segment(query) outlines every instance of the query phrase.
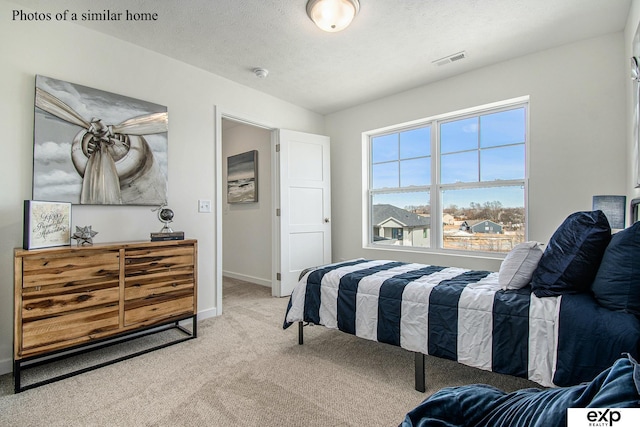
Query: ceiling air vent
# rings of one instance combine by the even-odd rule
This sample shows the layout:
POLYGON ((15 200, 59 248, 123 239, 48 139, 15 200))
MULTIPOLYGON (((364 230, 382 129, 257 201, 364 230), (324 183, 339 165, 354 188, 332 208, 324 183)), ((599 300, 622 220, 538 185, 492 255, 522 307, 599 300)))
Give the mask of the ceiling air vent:
POLYGON ((439 59, 431 62, 435 65, 440 66, 445 65, 453 62, 461 60, 467 57, 467 55, 465 51, 461 51, 461 52, 456 53, 439 59))

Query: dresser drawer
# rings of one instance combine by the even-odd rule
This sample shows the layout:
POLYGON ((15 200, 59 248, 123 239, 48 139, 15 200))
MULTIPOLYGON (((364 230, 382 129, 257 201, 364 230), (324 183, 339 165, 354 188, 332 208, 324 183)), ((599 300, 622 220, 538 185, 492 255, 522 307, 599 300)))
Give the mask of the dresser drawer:
POLYGON ((33 288, 32 292, 24 292, 22 302, 22 319, 25 320, 43 318, 80 310, 85 310, 97 306, 118 304, 119 298, 119 288, 117 280, 116 282, 104 282, 88 285, 67 287, 58 285, 33 288))
POLYGON ((140 323, 140 324, 149 325, 173 318, 187 316, 195 314, 194 305, 194 295, 192 289, 185 289, 178 291, 129 301, 125 302, 125 310, 124 319, 125 327, 140 323))
POLYGON ((101 283, 106 281, 118 283, 119 277, 119 251, 113 250, 101 251, 91 250, 72 254, 56 255, 45 254, 24 257, 22 265, 22 288, 38 287, 44 285, 61 285, 66 286, 101 283))
POLYGON ((127 278, 158 273, 168 273, 176 271, 189 271, 193 272, 195 260, 194 246, 159 246, 161 247, 127 249, 125 252, 125 275, 127 278))
POLYGON ((142 298, 152 297, 160 295, 188 289, 192 293, 195 285, 195 279, 193 269, 186 268, 181 271, 168 271, 129 277, 125 277, 125 301, 142 298))
POLYGON ((117 330, 119 326, 119 309, 117 303, 88 310, 80 310, 42 318, 24 319, 22 326, 22 343, 21 356, 25 357, 33 353, 54 350, 86 342, 104 335, 108 332, 117 330))

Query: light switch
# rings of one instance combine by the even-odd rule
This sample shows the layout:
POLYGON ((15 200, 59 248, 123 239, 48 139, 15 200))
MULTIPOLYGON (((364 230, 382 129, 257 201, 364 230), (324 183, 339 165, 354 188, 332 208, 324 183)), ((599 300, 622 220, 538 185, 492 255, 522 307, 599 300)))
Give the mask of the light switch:
POLYGON ((210 213, 211 211, 211 201, 209 200, 199 200, 198 203, 198 212, 203 213, 210 213))

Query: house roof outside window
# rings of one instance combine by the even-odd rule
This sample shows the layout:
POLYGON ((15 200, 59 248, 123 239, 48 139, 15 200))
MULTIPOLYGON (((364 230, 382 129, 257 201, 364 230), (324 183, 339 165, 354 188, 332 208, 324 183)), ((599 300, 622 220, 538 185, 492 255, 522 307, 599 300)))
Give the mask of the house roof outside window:
POLYGON ((430 217, 426 216, 422 216, 408 211, 404 209, 388 204, 378 204, 373 206, 373 224, 376 226, 381 226, 390 221, 394 221, 403 227, 408 228, 423 227, 430 227, 430 217))

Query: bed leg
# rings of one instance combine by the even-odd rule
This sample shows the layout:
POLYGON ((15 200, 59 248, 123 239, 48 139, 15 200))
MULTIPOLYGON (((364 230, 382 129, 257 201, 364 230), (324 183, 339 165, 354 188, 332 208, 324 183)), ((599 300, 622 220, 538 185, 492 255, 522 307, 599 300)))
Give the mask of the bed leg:
POLYGON ((423 393, 426 391, 425 374, 425 355, 420 352, 415 352, 415 390, 423 393))
POLYGON ((298 343, 299 345, 303 345, 303 323, 304 322, 300 321, 298 323, 298 343))

